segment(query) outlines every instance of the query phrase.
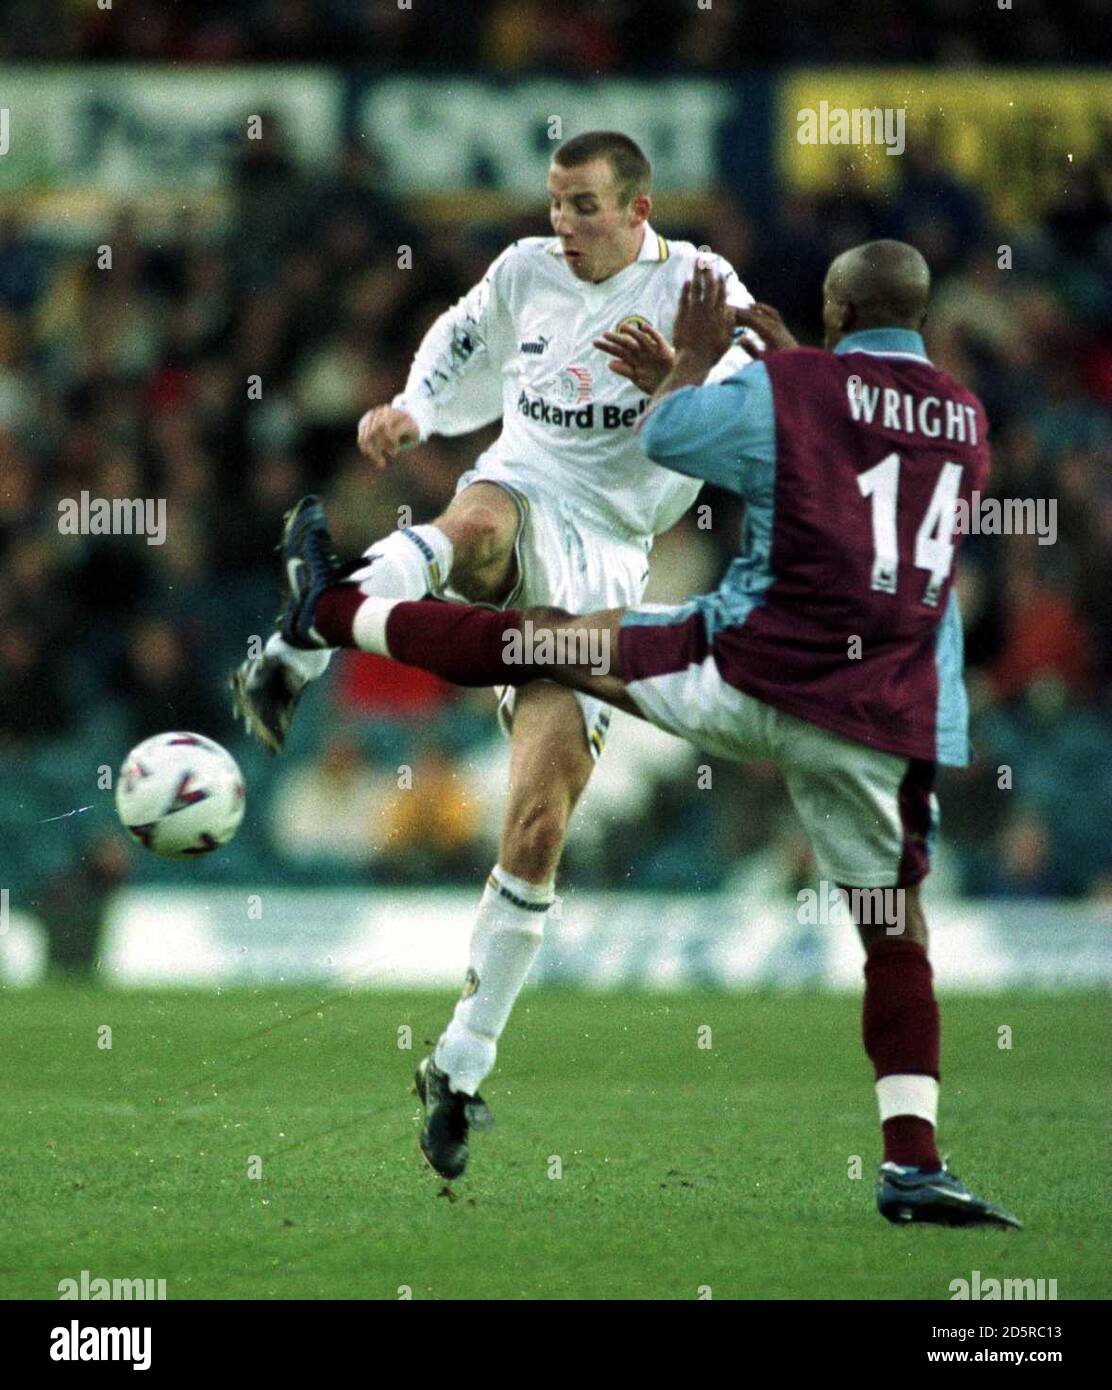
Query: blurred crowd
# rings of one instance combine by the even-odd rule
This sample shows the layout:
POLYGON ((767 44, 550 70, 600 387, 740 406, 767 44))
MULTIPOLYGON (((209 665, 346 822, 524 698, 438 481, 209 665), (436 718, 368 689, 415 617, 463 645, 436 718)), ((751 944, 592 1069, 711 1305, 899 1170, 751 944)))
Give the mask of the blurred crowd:
POLYGON ((1024 0, 1022 6, 973 5, 964 0, 917 0, 879 6, 875 0, 793 0, 789 8, 777 0, 568 0, 552 5, 540 0, 134 0, 104 7, 95 0, 6 0, 0 18, 0 58, 75 58, 225 62, 250 60, 358 62, 388 67, 609 74, 627 70, 714 71, 746 65, 793 63, 1004 63, 1045 61, 1096 64, 1109 56, 1109 30, 1106 0, 1024 0))
MULTIPOLYGON (((195 728, 230 745, 247 773, 250 812, 235 844, 190 870, 232 882, 475 883, 495 856, 506 756, 489 692, 456 692, 432 677, 358 654, 344 654, 302 704, 287 755, 269 760, 232 724, 225 675, 272 626, 278 588, 273 550, 284 509, 309 489, 324 493, 342 550, 353 555, 402 520, 430 520, 491 434, 430 442, 373 480, 353 444, 358 416, 399 389, 414 347, 436 313, 473 283, 510 237, 544 230, 543 213, 502 225, 424 226, 382 192, 365 151, 347 148, 331 167, 295 176, 273 122, 266 141, 250 142, 236 169, 233 225, 220 234, 188 215, 153 235, 126 209, 106 236, 112 266, 39 236, 17 211, 0 216, 0 627, 0 825, 21 899, 52 911, 80 862, 91 883, 117 883, 122 871, 112 851, 111 775, 132 743, 166 728, 195 728), (165 499, 167 537, 60 535, 58 501, 89 497, 165 499), (401 244, 412 247, 412 268, 398 267, 401 244)), ((1112 256, 1105 191, 1095 171, 1078 165, 1044 221, 1005 238, 981 201, 923 149, 908 151, 899 195, 876 203, 847 176, 836 198, 787 197, 770 213, 731 188, 692 225, 660 225, 726 254, 758 297, 777 305, 805 341, 819 341, 820 280, 832 255, 872 235, 902 235, 924 249, 937 276, 927 344, 938 362, 982 394, 994 429, 993 496, 1053 499, 1058 511, 1054 545, 1026 536, 970 536, 960 561, 977 756, 971 769, 944 774, 940 880, 949 890, 1005 897, 1109 895, 1112 883, 1104 810, 1112 799, 1109 657, 1112 527, 1109 409, 1112 404, 1112 256), (999 269, 997 246, 1012 243, 1014 269, 999 269)), ((793 892, 814 874, 780 781, 770 768, 725 765, 620 715, 572 832, 567 873, 584 886, 714 890, 760 871, 770 888, 793 892)), ((656 544, 649 597, 671 601, 714 586, 735 545, 741 517, 735 500, 709 490, 713 526, 701 531, 690 516, 656 544)), ((129 874, 176 882, 180 871, 134 850, 129 874)))

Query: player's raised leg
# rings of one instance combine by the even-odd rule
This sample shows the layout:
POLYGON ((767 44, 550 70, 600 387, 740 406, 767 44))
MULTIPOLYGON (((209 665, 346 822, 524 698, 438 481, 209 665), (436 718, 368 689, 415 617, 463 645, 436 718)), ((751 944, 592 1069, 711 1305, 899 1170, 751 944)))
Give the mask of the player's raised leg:
MULTIPOLYGON (((288 514, 283 542, 286 595, 278 627, 259 656, 249 658, 231 676, 234 706, 249 730, 273 753, 283 747, 297 705, 308 683, 323 674, 332 655, 328 645, 307 633, 302 646, 285 633, 285 615, 290 606, 290 564, 300 565, 295 553, 301 546, 326 545, 330 577, 349 579, 363 595, 417 599, 440 590, 450 578, 475 598, 491 602, 508 590, 514 570, 514 547, 521 516, 507 491, 490 483, 476 483, 455 497, 440 517, 430 524, 397 529, 368 548, 360 559, 341 565, 328 536, 323 510, 315 497, 305 498, 288 514)), ((298 601, 306 602, 304 587, 298 601)))
POLYGON ((646 717, 628 692, 618 666, 620 630, 627 608, 613 608, 582 616, 543 606, 495 611, 467 604, 399 601, 363 595, 356 586, 340 579, 321 596, 312 620, 331 644, 360 649, 423 668, 461 686, 478 687, 508 685, 519 687, 544 679, 595 697, 638 717, 646 717), (609 652, 608 669, 600 669, 597 652, 609 652))

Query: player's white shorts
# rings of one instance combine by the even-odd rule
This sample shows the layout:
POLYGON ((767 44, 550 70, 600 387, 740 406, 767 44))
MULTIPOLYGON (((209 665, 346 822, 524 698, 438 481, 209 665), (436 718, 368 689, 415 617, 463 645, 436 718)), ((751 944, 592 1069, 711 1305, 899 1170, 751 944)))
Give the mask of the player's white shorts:
POLYGON ((810 840, 822 876, 837 885, 866 888, 915 885, 926 876, 938 818, 937 801, 932 792, 935 765, 867 747, 784 712, 733 687, 723 679, 702 635, 702 618, 691 606, 648 605, 632 609, 623 620, 620 636, 620 670, 633 701, 649 721, 711 753, 741 762, 772 760, 781 768, 795 809, 810 840))
MULTIPOLYGON (((648 578, 650 538, 619 534, 578 514, 573 501, 535 483, 469 469, 458 481, 457 494, 477 482, 497 483, 515 500, 521 519, 516 540, 517 584, 499 607, 557 606, 575 614, 637 604, 643 595, 648 578)), ((601 752, 611 717, 611 707, 589 695, 577 692, 590 751, 596 760, 601 752)), ((514 690, 508 686, 500 690, 499 719, 507 733, 512 719, 514 690)), ((444 597, 458 597, 448 589, 444 597)))

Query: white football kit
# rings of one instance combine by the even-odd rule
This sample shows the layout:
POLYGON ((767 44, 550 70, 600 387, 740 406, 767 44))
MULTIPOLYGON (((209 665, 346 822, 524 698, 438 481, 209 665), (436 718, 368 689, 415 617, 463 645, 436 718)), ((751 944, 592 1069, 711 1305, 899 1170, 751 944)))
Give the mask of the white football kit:
MULTIPOLYGON (((514 497, 522 517, 516 547, 518 581, 505 606, 554 605, 577 613, 638 603, 644 591, 653 536, 670 528, 693 503, 702 483, 653 464, 641 451, 633 431, 650 398, 625 378, 609 370, 610 356, 593 346, 593 340, 630 322, 648 322, 670 340, 682 285, 692 277, 698 260, 726 278, 728 302, 742 308, 754 302, 729 263, 684 241, 667 241, 646 224, 638 260, 598 285, 577 279, 567 265, 558 237, 523 238, 496 258, 481 283, 437 319, 418 349, 404 389, 392 402, 415 419, 423 440, 432 434, 459 435, 502 418, 502 434, 459 481, 457 492, 479 481, 497 483, 514 497)), ((609 708, 592 697, 579 694, 588 740, 597 758, 609 720, 609 708)), ((742 348, 735 345, 715 368, 711 380, 729 375, 750 360, 742 348)), ((506 691, 501 709, 506 720, 512 711, 512 691, 506 691)))

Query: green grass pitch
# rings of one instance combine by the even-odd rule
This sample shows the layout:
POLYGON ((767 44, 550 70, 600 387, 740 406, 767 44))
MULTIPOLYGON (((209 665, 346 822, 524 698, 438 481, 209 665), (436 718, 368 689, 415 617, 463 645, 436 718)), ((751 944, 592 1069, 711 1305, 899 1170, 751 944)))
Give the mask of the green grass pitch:
POLYGON ((8 1042, 0 1079, 5 1220, 0 1249, 0 1297, 56 1298, 63 1277, 166 1278, 169 1298, 333 1298, 416 1299, 685 1299, 790 1298, 948 1299, 950 1280, 972 1276, 1057 1278, 1060 1299, 1108 1296, 1100 1137, 1107 1117, 1106 1001, 1095 995, 944 996, 942 1147, 967 1183, 1017 1210, 1028 1226, 1023 1233, 893 1228, 876 1215, 872 1188, 879 1147, 871 1077, 860 1044, 856 995, 706 993, 592 995, 536 990, 523 995, 484 1093, 498 1117, 494 1132, 473 1137, 471 1172, 447 1190, 416 1152, 418 1102, 409 1092, 413 1068, 450 1012, 449 994, 254 990, 134 994, 63 986, 0 992, 8 1042), (112 1029, 110 1050, 97 1045, 102 1024, 112 1029), (1002 1027, 1011 1028, 1011 1049, 998 1046, 1002 1027), (261 1178, 248 1178, 252 1156, 261 1160, 261 1178))

